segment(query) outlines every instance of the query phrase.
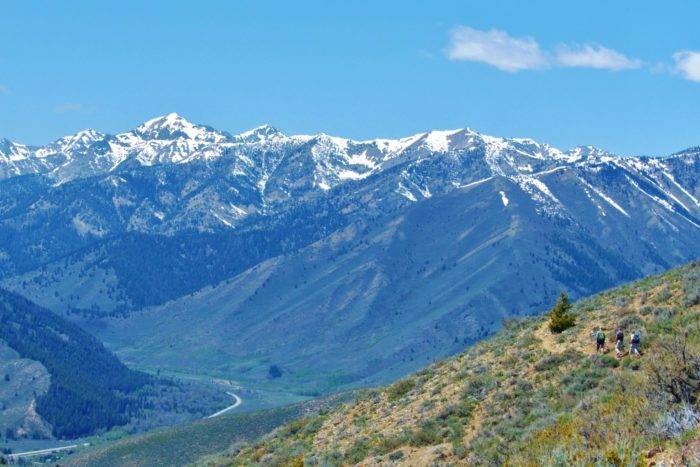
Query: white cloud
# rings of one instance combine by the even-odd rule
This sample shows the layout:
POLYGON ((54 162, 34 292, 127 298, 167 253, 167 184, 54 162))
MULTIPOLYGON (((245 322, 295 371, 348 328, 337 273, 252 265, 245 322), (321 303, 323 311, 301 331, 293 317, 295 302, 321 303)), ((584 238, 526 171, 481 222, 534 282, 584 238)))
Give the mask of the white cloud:
POLYGON ((637 59, 629 58, 621 53, 598 44, 585 44, 578 46, 570 46, 562 43, 557 49, 555 58, 558 64, 565 67, 579 67, 601 69, 616 71, 640 68, 643 63, 637 59))
POLYGON ((509 36, 506 32, 494 29, 489 31, 482 31, 463 26, 459 26, 453 29, 450 34, 450 43, 446 51, 448 58, 452 60, 474 61, 485 63, 507 72, 543 68, 548 66, 548 61, 545 55, 541 50, 537 41, 530 37, 516 38, 509 36))
POLYGON ((0 94, 10 94, 10 90, 8 86, 1 84, 0 85, 0 94))
POLYGON ((681 74, 685 79, 693 81, 700 82, 700 51, 679 51, 674 54, 673 58, 675 62, 675 71, 681 74))
POLYGON ((619 52, 601 45, 592 43, 580 45, 560 44, 552 53, 541 49, 539 43, 532 37, 513 38, 507 32, 495 29, 483 31, 464 26, 458 26, 450 31, 450 42, 446 52, 449 59, 454 60, 472 61, 485 63, 507 72, 547 68, 552 66, 565 67, 583 67, 616 71, 643 67, 643 63, 639 59, 630 58, 619 52))

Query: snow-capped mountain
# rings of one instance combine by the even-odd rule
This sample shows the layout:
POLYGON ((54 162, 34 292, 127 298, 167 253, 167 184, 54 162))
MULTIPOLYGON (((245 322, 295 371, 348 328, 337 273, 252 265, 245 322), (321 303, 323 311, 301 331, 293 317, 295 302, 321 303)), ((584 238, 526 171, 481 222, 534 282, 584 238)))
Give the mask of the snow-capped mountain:
MULTIPOLYGON (((505 177, 515 182, 541 204, 543 209, 564 214, 565 210, 540 180, 542 174, 552 170, 574 170, 581 180, 606 168, 623 170, 652 184, 661 205, 678 206, 687 213, 697 215, 697 193, 692 180, 683 187, 673 176, 679 158, 697 164, 698 150, 690 150, 665 158, 622 158, 590 146, 575 148, 566 152, 525 138, 499 138, 481 134, 470 129, 425 132, 404 138, 357 141, 322 134, 287 136, 273 127, 265 125, 234 136, 207 126, 193 124, 174 113, 147 121, 130 132, 113 135, 87 130, 60 139, 44 147, 30 147, 4 140, 0 145, 0 179, 29 174, 43 174, 56 185, 76 180, 111 174, 112 185, 120 186, 118 173, 125 168, 159 166, 166 173, 172 164, 192 164, 198 174, 202 163, 218 183, 223 178, 229 179, 226 185, 204 191, 200 180, 190 180, 189 188, 173 194, 178 199, 197 192, 197 198, 191 201, 205 211, 220 211, 220 215, 199 214, 212 221, 195 227, 206 230, 235 226, 237 220, 252 212, 262 212, 282 201, 307 198, 342 185, 389 173, 393 174, 393 191, 412 201, 493 176, 505 177)), ((152 208, 149 215, 166 224, 180 213, 152 208)), ((591 187, 589 191, 613 208, 617 203, 605 201, 603 187, 591 187)), ((139 229, 151 223, 132 219, 130 228, 139 229)), ((126 204, 143 201, 135 198, 126 204)))
POLYGON ((328 189, 346 180, 358 180, 399 163, 439 154, 483 150, 492 172, 501 175, 535 171, 557 160, 568 160, 607 154, 593 148, 577 148, 566 155, 555 148, 526 139, 502 139, 480 134, 469 129, 446 131, 433 131, 395 140, 385 139, 358 141, 323 134, 287 136, 267 124, 234 136, 206 126, 193 124, 174 113, 147 121, 132 131, 113 136, 88 130, 60 139, 44 147, 29 147, 4 140, 0 150, 0 178, 33 173, 45 174, 58 182, 89 177, 114 170, 127 161, 133 161, 141 165, 172 164, 224 158, 236 160, 251 167, 258 167, 256 184, 262 185, 269 176, 270 167, 262 167, 266 162, 249 156, 284 151, 274 160, 268 161, 275 167, 285 158, 292 164, 311 162, 315 188, 328 189))
POLYGON ((450 353, 494 330, 503 317, 540 312, 564 289, 581 296, 700 257, 700 150, 692 148, 667 157, 621 157, 587 145, 564 151, 529 139, 489 137, 468 128, 420 133, 406 138, 359 141, 321 134, 288 136, 268 124, 236 135, 191 123, 174 113, 148 121, 129 132, 111 135, 88 130, 39 148, 0 141, 0 284, 51 308, 97 316, 130 314, 128 321, 94 328, 101 336, 147 350, 133 357, 138 364, 191 371, 182 361, 149 361, 149 355, 170 355, 159 350, 181 344, 178 355, 198 347, 203 353, 274 362, 301 370, 316 367, 319 381, 378 381, 415 368, 430 358, 450 353))
POLYGON ((29 147, 3 140, 0 156, 2 178, 31 173, 42 173, 59 182, 89 177, 114 170, 127 161, 133 161, 143 166, 184 163, 221 158, 231 159, 258 168, 256 185, 269 178, 269 167, 265 170, 263 161, 250 157, 252 155, 284 151, 272 162, 275 167, 285 158, 291 164, 308 162, 295 153, 299 152, 313 164, 314 188, 328 189, 346 180, 358 180, 403 162, 449 153, 483 151, 492 173, 500 175, 511 175, 542 170, 557 162, 571 162, 582 159, 599 159, 612 155, 592 147, 576 148, 566 154, 548 145, 521 138, 504 139, 483 135, 469 129, 427 132, 395 140, 385 139, 358 141, 323 134, 287 136, 267 124, 234 136, 206 126, 193 124, 176 114, 172 113, 148 121, 131 131, 113 136, 89 130, 65 137, 43 147, 29 147))

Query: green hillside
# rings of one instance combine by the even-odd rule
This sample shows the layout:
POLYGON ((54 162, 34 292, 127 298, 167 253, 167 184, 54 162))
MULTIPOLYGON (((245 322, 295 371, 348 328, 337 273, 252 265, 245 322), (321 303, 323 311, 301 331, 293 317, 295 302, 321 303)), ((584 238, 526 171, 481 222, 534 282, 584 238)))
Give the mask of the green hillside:
POLYGON ((369 390, 355 401, 325 413, 294 421, 251 445, 213 458, 200 459, 202 465, 390 465, 602 465, 697 464, 700 460, 699 412, 696 398, 700 384, 700 262, 575 302, 572 309, 576 324, 560 334, 551 334, 546 316, 508 322, 497 336, 479 343, 462 354, 429 367, 384 389, 369 390), (628 355, 629 337, 634 329, 642 330, 641 358, 628 355), (625 352, 618 360, 613 349, 614 331, 619 325, 626 331, 625 352), (596 355, 593 334, 600 325, 608 335, 607 352, 596 355))
POLYGON ((158 465, 177 466, 189 464, 206 455, 214 454, 223 450, 254 441, 277 427, 293 420, 298 419, 353 397, 351 393, 345 393, 328 398, 254 412, 226 415, 214 418, 206 419, 172 428, 153 431, 148 433, 123 439, 103 446, 98 446, 76 456, 65 460, 66 465, 107 467, 114 466, 145 466, 158 465))

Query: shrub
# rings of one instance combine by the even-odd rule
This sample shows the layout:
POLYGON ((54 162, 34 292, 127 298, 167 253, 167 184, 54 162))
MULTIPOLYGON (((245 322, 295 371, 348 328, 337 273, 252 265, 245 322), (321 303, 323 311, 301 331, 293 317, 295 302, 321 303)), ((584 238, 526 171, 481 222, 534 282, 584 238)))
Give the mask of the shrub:
POLYGON ((389 460, 394 461, 398 461, 402 459, 403 459, 404 455, 403 451, 399 450, 399 451, 394 452, 389 455, 389 460))
POLYGON ((664 284, 663 288, 656 293, 653 300, 655 304, 659 304, 664 303, 669 301, 672 296, 672 294, 668 284, 664 284))
POLYGON ((584 368, 577 370, 562 378, 562 382, 566 387, 566 393, 573 395, 577 395, 597 387, 600 383, 600 379, 604 377, 606 373, 603 369, 594 367, 592 368, 584 368))
POLYGON ((470 400, 463 400, 457 404, 451 404, 442 409, 438 414, 437 417, 440 420, 446 420, 452 417, 457 417, 461 419, 466 419, 470 417, 474 409, 475 403, 470 400))
POLYGON ((684 295, 683 298, 683 302, 684 306, 689 307, 700 304, 700 269, 693 269, 684 277, 683 288, 684 295))
POLYGON ((302 431, 302 434, 307 437, 312 436, 319 432, 322 427, 326 417, 322 416, 317 416, 312 418, 308 419, 308 422, 302 431))
POLYGON ((571 304, 566 293, 562 292, 555 306, 549 313, 549 328, 552 333, 560 333, 569 328, 573 327, 575 324, 575 316, 571 314, 571 304))
POLYGON ((437 424, 431 421, 423 424, 419 429, 412 432, 410 438, 410 444, 417 447, 419 446, 434 445, 441 442, 441 438, 439 433, 437 424))
POLYGON ((375 454, 382 455, 393 451, 407 443, 406 436, 396 435, 398 436, 381 437, 378 442, 374 450, 375 454))
POLYGON ((387 396, 389 401, 394 401, 399 399, 403 397, 415 387, 416 383, 413 378, 409 378, 398 381, 389 387, 387 391, 387 396))
POLYGON ((541 371, 550 370, 557 367, 561 364, 566 360, 565 356, 561 354, 553 354, 547 356, 543 358, 533 366, 536 371, 541 371))
POLYGON ((595 355, 591 357, 591 359, 594 365, 601 368, 617 368, 621 363, 615 358, 609 355, 595 355))
POLYGON ((524 317, 507 317, 502 320, 502 327, 508 331, 513 332, 517 331, 523 327, 527 322, 524 317))
POLYGON ((544 371, 553 369, 566 362, 570 363, 579 360, 583 356, 578 350, 569 349, 559 354, 550 354, 544 357, 533 366, 536 371, 544 371))
POLYGON ((639 316, 632 314, 622 317, 619 323, 619 328, 626 329, 637 328, 644 326, 644 322, 639 316))
POLYGON ((608 464, 616 467, 618 466, 622 466, 623 464, 622 460, 618 454, 615 450, 609 450, 605 455, 605 459, 608 464))
POLYGON ((622 360, 622 365, 623 367, 628 369, 635 370, 635 371, 640 369, 641 365, 639 360, 628 357, 627 357, 622 360))
POLYGON ((686 331, 682 336, 676 336, 663 339, 657 344, 655 353, 646 366, 649 370, 650 375, 658 390, 671 396, 675 403, 691 403, 695 401, 695 394, 700 388, 700 355, 695 354, 689 347, 689 335, 686 331))
POLYGON ((369 453, 370 449, 370 441, 366 438, 362 438, 355 441, 351 447, 346 452, 344 457, 346 462, 354 464, 358 463, 365 459, 369 453))
POLYGON ((469 380, 465 385, 462 396, 462 399, 474 399, 479 400, 483 398, 491 387, 493 382, 484 378, 477 379, 469 380))
POLYGON ((456 457, 460 459, 465 459, 470 451, 462 444, 458 444, 453 447, 453 452, 456 457))
POLYGON ((455 415, 450 417, 443 421, 443 428, 441 434, 442 439, 446 438, 452 441, 456 441, 461 440, 464 436, 464 427, 465 423, 463 419, 455 415))
POLYGON ((661 320, 669 319, 673 317, 675 314, 675 310, 667 306, 663 306, 661 307, 657 307, 652 310, 655 317, 661 320))

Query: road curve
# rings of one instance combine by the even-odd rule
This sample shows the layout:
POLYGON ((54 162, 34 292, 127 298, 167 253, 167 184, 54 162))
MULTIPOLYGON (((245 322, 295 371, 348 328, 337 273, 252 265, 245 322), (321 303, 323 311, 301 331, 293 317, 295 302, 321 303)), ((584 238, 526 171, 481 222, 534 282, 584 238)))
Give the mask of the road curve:
MULTIPOLYGON (((89 446, 91 443, 85 443, 81 444, 77 444, 46 449, 22 452, 18 453, 6 454, 5 457, 9 459, 18 459, 22 457, 28 457, 38 455, 47 454, 83 447, 89 446)), ((225 392, 234 399, 234 404, 231 405, 215 413, 205 417, 206 419, 213 418, 224 414, 236 408, 244 402, 239 396, 232 392, 227 391, 225 392)))
POLYGON ((207 419, 216 417, 228 412, 234 409, 240 405, 241 405, 243 401, 242 400, 239 396, 232 392, 228 391, 226 393, 235 399, 235 403, 213 414, 206 417, 207 419))

